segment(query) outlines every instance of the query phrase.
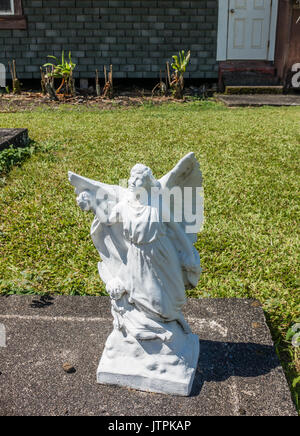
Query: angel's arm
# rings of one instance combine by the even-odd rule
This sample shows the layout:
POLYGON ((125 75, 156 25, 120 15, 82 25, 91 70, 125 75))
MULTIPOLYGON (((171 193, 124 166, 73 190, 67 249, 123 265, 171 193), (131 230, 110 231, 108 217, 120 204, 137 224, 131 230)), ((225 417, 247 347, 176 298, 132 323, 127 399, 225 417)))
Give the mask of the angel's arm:
MULTIPOLYGON (((83 211, 92 211, 101 223, 109 225, 118 222, 116 218, 114 218, 109 209, 117 203, 118 199, 124 195, 126 191, 125 189, 119 186, 110 185, 95 181, 78 175, 72 172, 68 173, 70 183, 75 187, 75 191, 77 195, 77 203, 83 211)), ((114 207, 111 211, 114 212, 114 207)))
POLYGON ((122 221, 122 217, 121 213, 120 202, 113 207, 113 208, 108 218, 107 225, 113 226, 111 225, 118 223, 122 221))
POLYGON ((107 213, 107 209, 103 209, 101 206, 97 206, 94 198, 93 194, 88 191, 82 191, 76 199, 78 205, 83 211, 87 212, 92 211, 95 215, 99 222, 108 226, 111 226, 116 223, 120 222, 122 218, 120 213, 119 204, 115 205, 112 209, 110 214, 107 213))

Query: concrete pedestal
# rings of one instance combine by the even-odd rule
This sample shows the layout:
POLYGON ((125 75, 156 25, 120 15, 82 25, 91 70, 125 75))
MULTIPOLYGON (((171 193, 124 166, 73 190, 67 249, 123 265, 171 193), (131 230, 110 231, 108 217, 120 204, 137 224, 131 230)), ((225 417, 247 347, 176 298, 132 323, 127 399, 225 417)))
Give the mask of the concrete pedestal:
POLYGON ((275 352, 269 330, 266 324, 263 312, 257 301, 240 299, 189 299, 184 311, 185 317, 194 332, 200 338, 200 353, 195 376, 190 395, 186 397, 145 392, 119 386, 98 384, 95 377, 98 363, 106 341, 112 329, 112 320, 109 297, 58 296, 52 297, 26 296, 0 296, 0 321, 6 333, 6 340, 1 342, 5 347, 0 347, 0 415, 53 415, 164 416, 246 415, 255 416, 297 416, 285 376, 275 352), (68 361, 76 370, 68 374, 62 367, 68 361))

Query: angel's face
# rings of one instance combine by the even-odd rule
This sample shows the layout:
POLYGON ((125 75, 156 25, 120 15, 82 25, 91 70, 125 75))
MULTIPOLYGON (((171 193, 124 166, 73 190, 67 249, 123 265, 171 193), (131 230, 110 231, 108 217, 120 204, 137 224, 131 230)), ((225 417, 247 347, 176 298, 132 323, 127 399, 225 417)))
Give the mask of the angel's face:
POLYGON ((148 167, 145 167, 139 164, 131 170, 130 179, 129 177, 128 185, 130 190, 135 191, 139 190, 142 188, 146 189, 148 187, 149 183, 149 177, 147 173, 148 172, 144 170, 148 167))
POLYGON ((145 176, 141 173, 132 173, 129 180, 129 188, 133 190, 136 190, 140 188, 143 188, 147 186, 147 181, 145 176))

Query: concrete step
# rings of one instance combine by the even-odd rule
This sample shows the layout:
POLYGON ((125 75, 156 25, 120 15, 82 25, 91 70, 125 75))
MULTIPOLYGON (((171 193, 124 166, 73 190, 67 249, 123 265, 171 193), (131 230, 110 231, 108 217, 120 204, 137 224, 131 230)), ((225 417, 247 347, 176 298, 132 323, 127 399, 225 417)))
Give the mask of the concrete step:
POLYGON ((27 146, 29 142, 28 131, 27 129, 19 128, 9 128, 1 129, 0 127, 0 151, 5 149, 12 145, 14 147, 23 147, 27 146))
POLYGON ((271 61, 248 61, 243 60, 241 61, 226 61, 220 62, 219 67, 222 72, 244 72, 249 71, 274 75, 276 75, 276 69, 271 61))
POLYGON ((249 107, 272 106, 278 107, 283 106, 300 106, 300 95, 274 94, 252 94, 237 95, 239 94, 231 95, 222 95, 218 94, 216 98, 227 106, 230 107, 249 107))
POLYGON ((137 416, 218 416, 242 415, 255 416, 297 416, 283 370, 277 357, 263 311, 258 301, 242 299, 189 299, 184 309, 184 314, 194 333, 200 337, 200 351, 198 365, 191 396, 183 397, 138 391, 117 386, 96 384, 96 370, 105 342, 113 327, 110 297, 68 296, 0 296, 0 335, 2 330, 2 345, 0 341, 0 416, 40 415, 137 416), (71 365, 74 371, 66 372, 66 362, 71 365))
POLYGON ((225 93, 226 95, 247 94, 282 94, 283 92, 283 86, 226 86, 225 89, 225 93))
POLYGON ((272 62, 266 61, 227 61, 225 62, 220 62, 219 67, 219 89, 223 91, 226 86, 277 86, 280 84, 276 69, 272 62))
POLYGON ((279 80, 276 76, 273 71, 266 72, 250 71, 233 71, 229 72, 227 71, 223 73, 223 82, 225 87, 228 86, 274 86, 279 85, 279 80))

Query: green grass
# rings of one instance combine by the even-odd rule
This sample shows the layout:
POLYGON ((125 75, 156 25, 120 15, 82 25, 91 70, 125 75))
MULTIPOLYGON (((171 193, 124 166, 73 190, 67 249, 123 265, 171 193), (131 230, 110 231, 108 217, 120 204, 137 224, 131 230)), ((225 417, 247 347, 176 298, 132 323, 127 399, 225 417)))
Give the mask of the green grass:
POLYGON ((20 167, 15 167, 7 176, 3 176, 0 191, 0 293, 50 293, 102 295, 105 290, 97 271, 98 255, 91 242, 88 230, 93 216, 82 213, 76 205, 73 189, 66 178, 68 170, 108 183, 118 183, 119 179, 128 177, 131 166, 140 161, 151 167, 155 176, 160 177, 168 171, 189 151, 194 151, 201 164, 204 181, 206 222, 196 246, 201 255, 203 274, 197 287, 189 295, 199 297, 237 297, 258 299, 262 304, 290 383, 296 377, 300 364, 299 356, 284 339, 288 328, 299 319, 300 294, 299 288, 299 172, 300 108, 252 108, 229 109, 211 102, 192 102, 185 104, 170 104, 158 107, 150 105, 137 109, 104 111, 68 108, 9 114, 0 114, 0 127, 27 127, 31 138, 35 141, 38 151, 20 167))

